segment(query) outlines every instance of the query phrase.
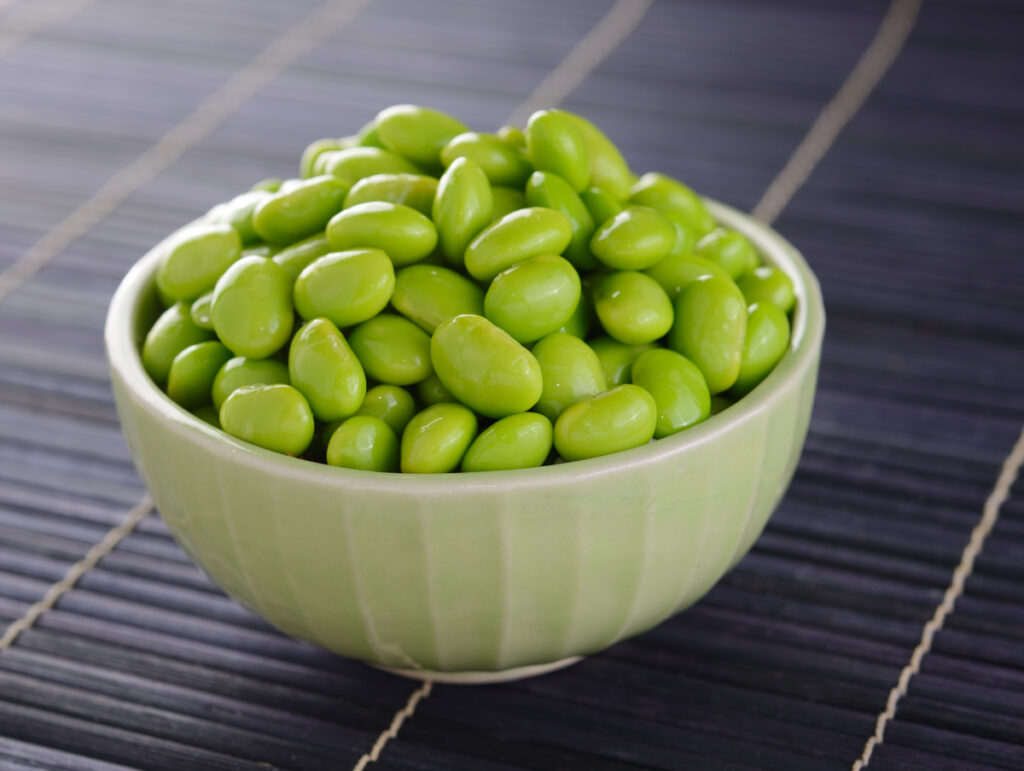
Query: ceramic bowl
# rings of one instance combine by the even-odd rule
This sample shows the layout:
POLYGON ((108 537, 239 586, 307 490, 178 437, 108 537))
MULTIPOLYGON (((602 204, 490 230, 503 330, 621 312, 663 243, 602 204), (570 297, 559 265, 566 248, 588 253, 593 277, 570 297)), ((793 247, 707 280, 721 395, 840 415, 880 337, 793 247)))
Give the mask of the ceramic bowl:
POLYGON ((685 432, 619 454, 536 469, 466 474, 404 475, 339 469, 277 454, 235 439, 201 421, 172 402, 144 373, 139 344, 159 310, 153 281, 158 255, 151 251, 132 268, 112 299, 104 332, 117 408, 134 460, 168 526, 182 547, 228 594, 290 636, 407 675, 462 682, 508 679, 548 671, 650 628, 697 601, 748 551, 788 486, 805 440, 814 394, 825 318, 818 284, 801 256, 775 232, 734 209, 708 202, 716 219, 750 237, 767 261, 791 276, 797 295, 791 347, 767 379, 734 406, 685 432))

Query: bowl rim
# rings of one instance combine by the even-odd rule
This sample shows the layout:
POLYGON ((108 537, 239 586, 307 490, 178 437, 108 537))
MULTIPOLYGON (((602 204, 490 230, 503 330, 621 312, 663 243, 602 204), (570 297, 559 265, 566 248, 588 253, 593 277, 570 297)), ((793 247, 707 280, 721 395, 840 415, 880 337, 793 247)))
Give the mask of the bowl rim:
POLYGON ((140 341, 135 340, 135 319, 143 293, 151 289, 159 256, 159 243, 136 262, 126 275, 111 298, 104 330, 105 349, 112 378, 120 378, 136 402, 163 420, 169 429, 215 454, 237 455, 256 470, 318 485, 332 485, 342 489, 419 495, 467 490, 507 491, 565 485, 612 472, 624 472, 659 461, 682 457, 695 448, 769 410, 816 363, 824 332, 825 316, 819 283, 801 254, 772 228, 729 206, 710 199, 704 200, 716 220, 750 238, 767 263, 784 270, 793 282, 796 298, 790 346, 772 372, 754 389, 723 412, 690 429, 632 449, 590 459, 526 469, 466 473, 418 474, 343 469, 285 455, 242 441, 210 425, 172 401, 150 378, 141 364, 140 341))

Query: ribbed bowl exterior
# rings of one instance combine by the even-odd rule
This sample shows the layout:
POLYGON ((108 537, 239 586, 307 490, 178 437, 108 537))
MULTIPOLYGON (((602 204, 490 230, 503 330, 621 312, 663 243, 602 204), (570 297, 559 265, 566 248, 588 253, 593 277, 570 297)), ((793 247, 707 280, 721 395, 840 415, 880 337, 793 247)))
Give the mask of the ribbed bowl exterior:
POLYGON ((696 601, 749 550, 788 485, 801 452, 812 408, 824 320, 817 284, 799 255, 769 230, 727 207, 712 205, 717 218, 751 236, 768 259, 787 270, 797 285, 799 299, 792 348, 770 377, 739 404, 692 430, 615 456, 521 472, 425 476, 352 472, 279 456, 227 437, 172 404, 146 377, 138 360, 138 343, 153 314, 153 253, 140 261, 114 297, 108 319, 107 340, 115 399, 132 454, 164 519, 183 548, 229 594, 285 632, 347 656, 394 668, 439 671, 497 671, 591 653, 653 626, 696 601))

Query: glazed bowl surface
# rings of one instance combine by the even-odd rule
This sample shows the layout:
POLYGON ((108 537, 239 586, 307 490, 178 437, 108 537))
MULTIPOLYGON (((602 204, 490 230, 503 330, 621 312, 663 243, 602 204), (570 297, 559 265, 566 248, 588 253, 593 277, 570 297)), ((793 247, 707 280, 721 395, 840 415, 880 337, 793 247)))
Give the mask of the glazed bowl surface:
POLYGON ((158 254, 152 250, 131 269, 112 299, 106 323, 105 340, 117 408, 133 458, 163 518, 184 550, 231 596, 287 634, 350 657, 411 674, 451 680, 494 680, 543 671, 648 629, 699 600, 751 547, 789 484, 801 452, 811 413, 824 326, 824 312, 818 283, 798 252, 770 228, 731 208, 708 201, 715 219, 749 237, 765 259, 792 277, 797 297, 790 348, 770 376, 739 402, 695 428, 623 453, 536 469, 466 474, 404 475, 339 469, 263 450, 213 428, 172 402, 147 376, 140 361, 140 343, 160 308, 153 283, 158 254))

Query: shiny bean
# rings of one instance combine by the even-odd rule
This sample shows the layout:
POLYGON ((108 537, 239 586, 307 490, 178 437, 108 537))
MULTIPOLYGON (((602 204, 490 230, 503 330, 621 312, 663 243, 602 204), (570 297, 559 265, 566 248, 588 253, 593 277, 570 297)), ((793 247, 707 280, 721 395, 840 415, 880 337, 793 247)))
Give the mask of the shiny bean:
POLYGON ((400 173, 398 174, 375 174, 364 178, 355 183, 347 195, 344 204, 345 209, 364 203, 375 201, 383 201, 407 206, 416 210, 425 215, 430 217, 438 183, 436 178, 419 174, 400 173))
POLYGON ((294 319, 291 295, 291 284, 287 272, 273 261, 258 257, 245 257, 231 266, 217 282, 212 300, 211 315, 214 328, 220 340, 236 355, 258 358, 265 358, 285 346, 292 330, 294 319))
POLYGON ((581 339, 585 339, 588 337, 590 328, 592 311, 588 297, 586 292, 581 291, 580 298, 570 318, 560 327, 556 331, 572 335, 581 339))
POLYGON ((366 378, 362 366, 343 335, 332 322, 325 318, 318 318, 307 323, 297 331, 289 350, 288 369, 290 381, 307 399, 313 414, 319 421, 334 421, 349 417, 360 408, 366 392, 366 378))
POLYGON ((248 386, 235 390, 222 405, 219 416, 223 430, 234 436, 266 449, 294 456, 300 455, 308 448, 314 433, 314 419, 309 406, 302 394, 292 386, 284 384, 248 386))
POLYGON ((384 146, 380 139, 376 124, 376 120, 372 120, 366 124, 357 132, 355 146, 360 147, 371 147, 384 149, 384 146))
POLYGON ((572 226, 565 214, 551 209, 532 207, 514 212, 487 227, 470 242, 465 253, 465 266, 470 275, 481 281, 490 281, 499 273, 517 262, 542 254, 560 255, 569 244, 573 235, 572 226))
POLYGON ((567 118, 579 133, 583 140, 589 162, 590 176, 590 183, 605 190, 618 200, 624 200, 629 197, 633 176, 622 154, 610 139, 590 121, 576 114, 562 111, 555 111, 567 118))
POLYGON ((162 387, 166 384, 172 361, 181 351, 192 345, 210 340, 215 336, 211 332, 196 325, 191 318, 189 304, 180 301, 166 309, 149 330, 144 341, 141 354, 143 367, 156 384, 162 387))
POLYGON ((400 471, 408 473, 444 473, 456 470, 476 435, 477 419, 473 412, 461 404, 449 403, 438 403, 428 407, 413 417, 402 433, 400 471))
POLYGON ((748 304, 755 304, 771 303, 787 314, 791 310, 795 302, 795 296, 793 283, 786 273, 772 266, 762 266, 744 274, 737 280, 737 284, 744 296, 748 304))
POLYGON ((213 330, 212 313, 212 309, 213 291, 203 295, 192 302, 189 312, 192 320, 195 325, 205 330, 213 330))
POLYGON ((572 264, 581 269, 593 268, 598 264, 590 249, 590 239, 594 232, 594 221, 580 197, 563 179, 552 173, 537 171, 530 176, 525 192, 526 201, 529 206, 549 208, 560 212, 566 216, 572 228, 572 239, 564 251, 564 255, 572 264))
POLYGON ((771 303, 763 303, 749 306, 741 363, 738 376, 729 391, 731 396, 740 397, 751 391, 756 386, 771 372, 785 353, 789 344, 790 334, 790 326, 786 313, 771 303))
POLYGON ((218 279, 229 267, 241 257, 242 243, 237 231, 227 224, 192 225, 169 237, 159 246, 160 256, 156 274, 156 283, 163 296, 175 301, 184 300, 190 301, 212 290, 218 279))
POLYGON ((741 234, 735 231, 718 228, 705 236, 697 243, 696 254, 721 266, 734 279, 746 272, 755 268, 759 263, 759 259, 753 245, 741 234))
POLYGON ((273 261, 285 269, 291 281, 294 282, 302 271, 311 263, 318 258, 332 251, 325 233, 318 233, 292 244, 272 256, 273 261))
POLYGON ((657 422, 657 407, 653 398, 647 391, 636 385, 626 384, 575 404, 564 411, 554 425, 554 445, 559 455, 566 460, 573 461, 611 454, 646 444, 653 437, 657 422))
POLYGON ((273 194, 267 191, 258 190, 245 192, 225 203, 220 204, 212 209, 205 218, 207 222, 218 224, 227 224, 234 228, 238 233, 243 245, 249 245, 257 243, 261 240, 252 223, 253 213, 258 204, 270 198, 273 194))
POLYGON ((263 240, 270 244, 287 245, 321 231, 333 215, 341 210, 349 186, 329 174, 306 179, 288 190, 282 189, 263 200, 256 206, 252 218, 253 227, 263 240))
POLYGON ((275 359, 256 359, 244 357, 234 357, 225 362, 214 378, 211 391, 213 406, 219 410, 223 403, 233 391, 245 386, 289 383, 288 367, 283 363, 275 359))
POLYGON ((398 438, 388 424, 378 418, 358 415, 346 419, 333 433, 326 449, 326 461, 328 465, 345 468, 369 471, 394 472, 399 470, 400 451, 398 438))
POLYGON ((407 206, 386 202, 368 202, 345 209, 334 216, 327 225, 326 236, 333 252, 362 247, 375 248, 384 251, 395 266, 399 267, 417 262, 429 255, 437 244, 438 234, 433 222, 421 213, 407 206))
POLYGON ((457 401, 453 394, 445 387, 436 373, 435 373, 417 385, 417 396, 419 400, 423 405, 428 406, 440 403, 455 402, 457 401))
POLYGON ((583 137, 565 113, 552 110, 540 110, 530 116, 525 131, 527 157, 535 170, 552 172, 560 176, 577 192, 584 190, 590 182, 590 162, 583 137))
POLYGON ((610 336, 621 342, 633 345, 652 342, 665 335, 673 325, 673 308, 668 296, 658 283, 645 274, 633 271, 622 271, 609 274, 597 280, 594 292, 594 306, 601 325, 610 336))
POLYGON ((294 284, 294 307, 305 321, 324 316, 340 328, 354 325, 373 317, 387 305, 395 285, 395 274, 393 265, 386 253, 378 249, 356 249, 326 254, 310 263, 299 275, 294 284))
POLYGON ((746 305, 742 294, 733 281, 719 277, 714 277, 691 283, 677 299, 675 321, 668 338, 668 347, 682 354, 699 367, 712 394, 724 391, 731 387, 737 379, 741 365, 747 318, 746 305))
POLYGON ((640 177, 632 187, 630 193, 630 202, 636 205, 652 207, 668 215, 672 215, 691 225, 701 234, 709 232, 715 228, 716 224, 700 198, 691 188, 666 175, 655 172, 650 172, 640 177))
POLYGON ((532 351, 541 369, 543 384, 542 393, 535 410, 554 422, 565 409, 578 402, 597 395, 607 390, 607 384, 601 362, 595 352, 581 339, 564 333, 555 333, 544 338, 535 345, 532 351))
POLYGON ((406 104, 388 107, 377 114, 376 129, 382 143, 391 150, 425 167, 435 167, 441 164, 440 151, 456 136, 469 130, 462 122, 442 112, 424 107, 406 104))
POLYGON ((345 137, 343 138, 326 138, 315 140, 306 147, 301 157, 299 170, 301 178, 306 179, 317 175, 316 165, 318 160, 326 153, 346 149, 354 145, 352 138, 345 137))
POLYGON ((602 368, 608 387, 626 384, 630 382, 632 364, 639 355, 645 351, 654 348, 654 343, 635 345, 629 345, 605 336, 596 338, 588 341, 588 345, 597 356, 602 368))
POLYGON ((592 186, 580 193, 580 197, 590 214, 595 227, 599 227, 618 214, 624 209, 622 205, 613 195, 598 187, 592 186))
POLYGON ((603 264, 616 270, 644 270, 655 265, 667 256, 675 243, 676 232, 671 222, 657 210, 647 207, 630 206, 613 217, 595 231, 589 245, 593 254, 603 264))
POLYGON ((566 259, 553 255, 539 255, 511 266, 493 279, 484 299, 484 315, 520 343, 532 342, 556 331, 572 317, 581 297, 581 282, 576 270, 566 259))
POLYGON ((516 210, 526 207, 525 195, 522 190, 500 186, 492 186, 492 210, 489 224, 497 221, 516 210))
POLYGON ((445 322, 436 329, 431 340, 431 357, 435 371, 443 384, 458 400, 480 414, 495 418, 529 410, 541 397, 542 381, 540 367, 535 357, 509 335, 487 319, 479 316, 462 315, 445 322))
POLYGON ((671 435, 707 419, 710 412, 710 395, 707 385, 699 368, 679 353, 668 349, 658 348, 641 353, 634 362, 631 369, 632 382, 646 390, 653 398, 657 407, 657 420, 654 436, 660 438, 671 435))
POLYGON ((389 314, 381 314, 358 325, 349 333, 348 341, 368 376, 382 383, 401 386, 415 384, 429 377, 433 372, 430 356, 430 337, 414 323, 400 316, 389 314))
POLYGON ((212 384, 220 368, 231 357, 231 353, 221 342, 209 341, 191 345, 180 352, 174 359, 170 367, 167 384, 167 393, 172 400, 189 410, 211 403, 212 384))
POLYGON ((356 414, 374 417, 381 419, 392 429, 397 436, 401 435, 405 427, 416 411, 415 401, 408 391, 398 386, 382 384, 373 387, 368 390, 362 404, 356 414))
POLYGON ((728 272, 719 265, 701 257, 685 255, 670 255, 644 272, 660 284, 668 294, 671 300, 675 301, 685 288, 695 281, 713 277, 731 278, 728 272))
POLYGON ((254 184, 250 189, 253 190, 263 190, 269 192, 277 192, 282 184, 283 180, 279 178, 266 178, 254 184))
POLYGON ((495 134, 498 138, 514 147, 525 150, 526 144, 525 134, 519 127, 508 125, 504 125, 495 134))
POLYGON ((509 416, 498 420, 481 433, 472 443, 462 459, 461 470, 467 472, 494 471, 537 467, 544 463, 551 451, 553 431, 551 422, 542 415, 529 412, 509 416))
POLYGON ((362 179, 379 174, 422 174, 420 168, 402 156, 388 150, 371 146, 360 146, 339 151, 325 153, 322 157, 325 174, 333 176, 349 189, 362 179))
POLYGON ((432 208, 432 217, 439 234, 441 250, 449 263, 459 268, 463 265, 466 248, 472 239, 490 223, 493 204, 491 186, 483 170, 472 158, 455 158, 440 179, 432 208))
POLYGON ((424 265, 415 265, 404 268, 397 273, 393 295, 390 302, 404 316, 418 325, 428 333, 433 333, 437 326, 460 314, 484 315, 484 291, 465 276, 445 267, 424 265))
POLYGON ((476 162, 486 175, 492 185, 507 186, 515 188, 523 186, 533 170, 523 151, 494 135, 475 132, 467 132, 456 136, 441 150, 441 161, 448 168, 458 157, 466 157, 476 162))

